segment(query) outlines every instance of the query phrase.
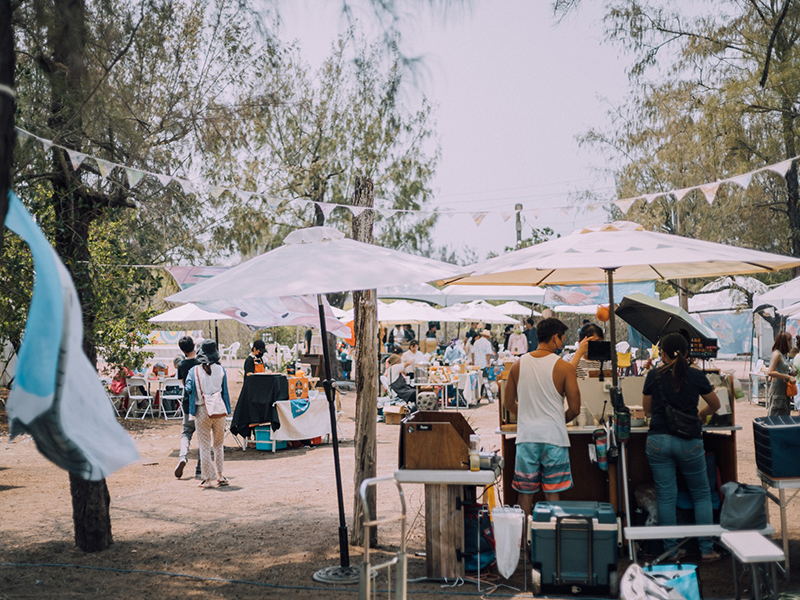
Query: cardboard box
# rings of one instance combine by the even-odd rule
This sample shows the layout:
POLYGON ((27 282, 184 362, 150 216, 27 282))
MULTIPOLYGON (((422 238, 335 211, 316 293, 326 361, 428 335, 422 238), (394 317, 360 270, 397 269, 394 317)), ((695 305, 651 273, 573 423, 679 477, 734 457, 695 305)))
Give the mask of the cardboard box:
POLYGON ((406 406, 398 405, 391 405, 389 406, 384 406, 383 411, 386 424, 399 425, 408 414, 409 410, 406 406))
POLYGON ((469 440, 474 431, 461 413, 438 411, 418 411, 405 420, 401 429, 399 449, 399 468, 423 470, 469 470, 469 440))
POLYGON ((289 400, 308 398, 309 390, 309 380, 305 377, 288 376, 289 400))

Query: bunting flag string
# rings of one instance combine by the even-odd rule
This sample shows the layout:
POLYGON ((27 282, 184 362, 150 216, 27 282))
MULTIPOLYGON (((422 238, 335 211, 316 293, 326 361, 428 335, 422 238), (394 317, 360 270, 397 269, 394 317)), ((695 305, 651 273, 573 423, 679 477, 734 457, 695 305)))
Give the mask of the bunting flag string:
MULTIPOLYGON (((304 209, 310 204, 316 205, 327 218, 335 208, 341 207, 351 212, 352 216, 358 216, 368 209, 387 218, 399 215, 435 215, 451 217, 458 215, 469 215, 478 227, 489 214, 498 214, 505 223, 516 214, 514 210, 488 208, 457 210, 451 208, 430 210, 397 209, 380 207, 361 207, 296 198, 281 197, 228 186, 223 186, 139 169, 102 159, 56 144, 52 141, 37 136, 17 126, 16 131, 21 138, 29 138, 39 143, 45 152, 55 147, 66 152, 74 169, 78 169, 90 160, 94 162, 103 180, 107 179, 115 168, 123 169, 130 187, 134 188, 147 176, 157 180, 165 189, 175 180, 185 194, 208 193, 215 199, 219 199, 226 192, 248 202, 255 197, 262 199, 272 210, 284 205, 304 209)), ((625 215, 637 200, 643 200, 650 205, 658 198, 673 196, 679 203, 692 191, 699 191, 712 207, 721 184, 732 183, 747 191, 754 174, 769 171, 784 178, 800 155, 752 171, 720 180, 662 192, 644 194, 636 197, 597 202, 587 205, 568 204, 564 205, 552 205, 545 208, 531 208, 520 210, 525 216, 535 220, 539 218, 544 210, 555 210, 566 216, 572 215, 573 211, 584 208, 591 210, 614 206, 625 215)))

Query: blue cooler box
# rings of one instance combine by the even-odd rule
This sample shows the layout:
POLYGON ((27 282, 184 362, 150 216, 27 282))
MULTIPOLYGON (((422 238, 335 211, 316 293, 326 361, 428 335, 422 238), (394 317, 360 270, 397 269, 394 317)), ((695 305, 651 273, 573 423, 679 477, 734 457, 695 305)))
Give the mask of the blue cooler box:
POLYGON ((272 433, 271 426, 267 425, 268 426, 259 426, 254 428, 255 439, 256 443, 256 450, 262 450, 273 451, 287 448, 287 442, 272 440, 271 433, 272 433))
POLYGON ((529 521, 531 532, 531 557, 534 570, 534 589, 536 585, 537 570, 542 585, 580 585, 609 587, 615 594, 618 588, 617 561, 618 521, 612 505, 608 503, 569 501, 536 503, 529 521))
POLYGON ((795 478, 800 477, 800 463, 797 459, 800 455, 800 417, 780 415, 768 417, 760 417, 753 420, 753 427, 756 463, 759 470, 770 477, 781 478, 795 478))

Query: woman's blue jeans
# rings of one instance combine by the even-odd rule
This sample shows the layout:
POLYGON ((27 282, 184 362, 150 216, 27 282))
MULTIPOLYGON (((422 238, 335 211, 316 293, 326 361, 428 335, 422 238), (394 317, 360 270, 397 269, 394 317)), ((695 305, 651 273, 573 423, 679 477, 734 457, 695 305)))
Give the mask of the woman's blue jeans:
MULTIPOLYGON (((677 480, 678 469, 685 479, 694 507, 696 525, 713 524, 713 515, 709 483, 707 475, 705 453, 702 439, 689 440, 666 434, 649 434, 647 440, 646 452, 656 485, 658 514, 659 525, 665 526, 676 525, 676 505, 678 489, 677 480)), ((713 544, 709 538, 699 538, 699 545, 702 554, 707 555, 713 551, 713 544)), ((664 541, 664 551, 669 551, 677 545, 677 539, 668 539, 664 541)))

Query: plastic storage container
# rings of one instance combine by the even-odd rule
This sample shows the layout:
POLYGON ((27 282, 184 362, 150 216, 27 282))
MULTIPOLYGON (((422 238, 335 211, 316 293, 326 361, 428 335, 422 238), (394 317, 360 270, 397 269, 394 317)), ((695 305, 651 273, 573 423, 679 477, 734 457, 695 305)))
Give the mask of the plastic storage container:
POLYGON ((618 593, 617 557, 618 522, 612 505, 608 503, 569 501, 536 503, 529 521, 531 532, 531 555, 534 577, 534 594, 541 593, 541 585, 576 585, 609 587, 613 596, 618 593))
POLYGON ((755 455, 758 470, 771 477, 784 478, 791 478, 800 477, 800 463, 797 459, 800 455, 800 416, 782 416, 760 417, 753 420, 755 455))
POLYGON ((287 442, 285 441, 272 440, 271 435, 271 426, 260 426, 254 428, 256 445, 256 449, 261 450, 266 450, 270 451, 279 450, 287 448, 287 442))

